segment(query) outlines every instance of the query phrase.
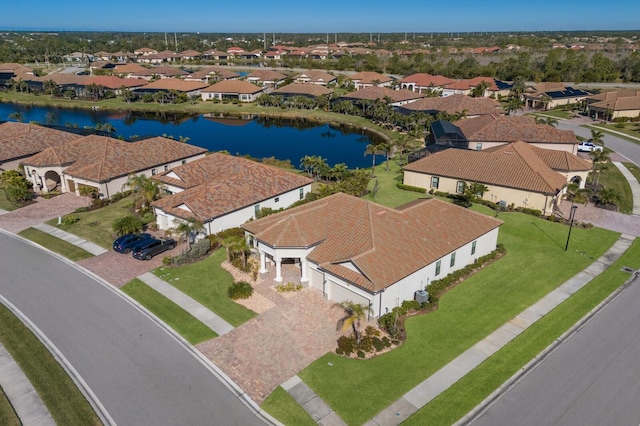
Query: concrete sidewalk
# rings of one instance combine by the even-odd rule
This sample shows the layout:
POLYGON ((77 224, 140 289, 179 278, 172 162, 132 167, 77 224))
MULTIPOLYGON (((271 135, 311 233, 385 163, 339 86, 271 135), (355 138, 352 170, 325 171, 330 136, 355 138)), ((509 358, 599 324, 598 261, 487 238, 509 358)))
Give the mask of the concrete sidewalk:
POLYGON ((108 250, 94 243, 81 238, 75 235, 49 225, 45 223, 41 223, 33 226, 34 228, 70 243, 96 256, 107 252, 108 250))
POLYGON ((223 335, 234 329, 234 327, 204 306, 192 298, 150 272, 147 272, 137 277, 147 285, 160 293, 185 310, 190 314, 213 330, 219 335, 223 335))
POLYGON ((2 344, 0 344, 0 386, 4 392, 16 413, 22 425, 29 426, 55 426, 55 423, 48 410, 33 387, 16 362, 6 350, 2 344))
POLYGON ((434 399, 540 319, 604 271, 624 253, 631 245, 636 237, 625 235, 621 235, 617 242, 604 254, 587 268, 570 279, 536 303, 528 308, 504 325, 469 349, 431 376, 405 394, 398 400, 371 419, 365 426, 381 426, 398 425, 434 399))
POLYGON ((636 178, 629 169, 619 162, 612 162, 616 168, 618 168, 628 182, 631 188, 633 197, 633 206, 632 215, 640 215, 640 184, 636 178))
POLYGON ((290 379, 283 383, 281 386, 320 426, 346 426, 346 424, 328 404, 323 400, 307 385, 296 375, 290 379))

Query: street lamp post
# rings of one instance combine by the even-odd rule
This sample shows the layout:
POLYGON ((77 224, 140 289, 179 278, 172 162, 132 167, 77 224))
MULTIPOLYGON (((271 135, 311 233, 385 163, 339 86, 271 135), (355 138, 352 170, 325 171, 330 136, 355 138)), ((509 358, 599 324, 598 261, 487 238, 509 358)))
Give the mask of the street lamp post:
POLYGON ((565 247, 565 252, 566 250, 567 252, 570 239, 572 227, 574 222, 575 214, 576 209, 577 211, 578 206, 574 205, 572 207, 571 205, 570 220, 570 227, 565 247))

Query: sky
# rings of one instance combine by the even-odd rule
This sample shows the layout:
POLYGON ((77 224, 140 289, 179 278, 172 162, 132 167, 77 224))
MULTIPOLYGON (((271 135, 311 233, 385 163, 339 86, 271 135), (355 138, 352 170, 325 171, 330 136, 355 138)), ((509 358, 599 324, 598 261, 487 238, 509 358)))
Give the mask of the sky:
POLYGON ((613 30, 640 30, 640 0, 535 0, 527 3, 517 0, 474 1, 466 0, 449 1, 417 0, 392 1, 388 0, 349 1, 341 0, 307 1, 303 0, 243 0, 239 1, 217 0, 191 0, 183 3, 175 0, 125 1, 31 0, 27 3, 13 2, 3 5, 0 15, 0 30, 112 31, 161 32, 264 32, 271 33, 400 32, 416 32, 420 33, 441 32, 613 30))

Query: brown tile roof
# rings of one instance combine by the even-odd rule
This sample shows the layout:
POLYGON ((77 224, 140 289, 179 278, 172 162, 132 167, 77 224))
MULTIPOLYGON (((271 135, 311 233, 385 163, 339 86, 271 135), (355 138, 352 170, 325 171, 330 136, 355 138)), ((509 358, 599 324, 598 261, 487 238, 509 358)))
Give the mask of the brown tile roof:
POLYGON ((154 178, 164 183, 186 189, 157 201, 153 205, 172 215, 186 219, 194 216, 205 223, 215 218, 310 184, 314 181, 301 175, 279 169, 250 160, 220 153, 214 153, 205 157, 177 167, 154 178), (191 212, 179 207, 185 204, 191 212))
POLYGON ((5 70, 13 71, 16 73, 32 73, 33 69, 22 65, 17 63, 1 63, 0 66, 0 70, 6 71, 5 70))
POLYGON ((191 57, 200 56, 201 54, 201 52, 194 50, 184 50, 186 51, 179 52, 179 55, 183 57, 191 57))
POLYGON ((566 172, 585 171, 591 170, 593 164, 590 160, 583 159, 575 155, 565 151, 557 150, 545 149, 534 146, 532 146, 535 153, 552 169, 556 171, 566 172))
POLYGON ((501 221, 436 199, 427 200, 402 210, 392 209, 349 195, 340 193, 245 224, 241 227, 255 235, 257 239, 272 247, 315 247, 308 257, 310 261, 318 264, 321 268, 371 292, 378 292, 500 226, 501 221), (355 265, 356 271, 346 265, 355 265))
POLYGON ((226 80, 217 83, 202 90, 202 92, 222 93, 237 94, 235 93, 246 94, 252 94, 261 92, 265 89, 247 81, 239 80, 226 80))
POLYGON ((420 99, 424 96, 412 91, 403 89, 395 90, 386 87, 374 86, 369 86, 344 95, 341 97, 345 99, 364 100, 379 100, 383 101, 385 97, 389 97, 394 102, 399 102, 420 99))
POLYGON ((309 82, 313 82, 318 83, 320 82, 325 83, 335 81, 337 77, 323 70, 308 70, 295 76, 296 79, 308 79, 309 82))
POLYGON ((275 95, 279 94, 302 95, 316 96, 329 95, 334 92, 333 90, 321 85, 309 83, 293 83, 288 85, 281 87, 271 92, 271 94, 275 95))
POLYGON ((157 66, 149 69, 145 68, 144 69, 134 73, 135 75, 146 76, 160 75, 168 77, 174 77, 188 75, 187 72, 175 67, 163 66, 157 66))
POLYGON ((589 96, 587 99, 588 102, 605 101, 614 100, 620 97, 633 97, 640 96, 640 90, 619 90, 617 91, 605 92, 595 95, 589 96))
POLYGON ((115 70, 116 73, 120 74, 124 74, 135 73, 147 70, 148 69, 140 65, 132 63, 127 63, 129 64, 116 65, 115 70))
POLYGON ((133 142, 127 142, 112 138, 102 136, 90 135, 56 147, 49 148, 25 160, 26 165, 42 167, 49 166, 64 166, 69 165, 65 171, 68 175, 96 182, 102 182, 145 170, 205 153, 206 149, 162 137, 156 137, 133 142))
POLYGON ((380 84, 393 81, 391 77, 380 74, 376 72, 359 72, 349 77, 353 81, 358 81, 365 84, 372 84, 376 81, 380 84))
POLYGON ((545 194, 555 194, 566 185, 565 177, 550 168, 536 152, 532 146, 524 142, 516 142, 497 147, 491 150, 480 151, 466 150, 451 148, 420 159, 404 167, 404 170, 457 179, 461 180, 524 190, 545 194))
POLYGON ((53 129, 34 124, 27 123, 5 122, 0 125, 0 162, 4 162, 33 155, 50 147, 55 146, 78 139, 80 135, 53 129))
POLYGON ((540 95, 547 92, 554 91, 563 91, 566 87, 564 83, 558 82, 543 82, 537 84, 533 87, 528 87, 526 92, 532 94, 532 96, 540 95))
POLYGON ((44 82, 50 80, 54 81, 57 85, 61 86, 68 85, 83 85, 92 77, 87 75, 78 75, 71 73, 54 73, 44 76, 40 77, 36 77, 30 76, 24 80, 33 81, 44 82))
POLYGON ((598 108, 607 109, 614 111, 635 110, 640 110, 640 96, 636 96, 632 97, 618 97, 614 100, 609 100, 597 102, 590 104, 590 107, 594 107, 598 108))
POLYGON ((206 88, 209 84, 196 81, 186 81, 178 79, 170 78, 160 79, 150 83, 142 87, 142 89, 169 90, 175 90, 181 92, 189 92, 198 90, 206 88))
POLYGON ((471 89, 484 82, 488 83, 488 90, 496 91, 499 90, 493 77, 474 77, 474 78, 455 81, 445 86, 447 89, 458 90, 467 90, 471 89))
POLYGON ((212 67, 208 67, 189 74, 188 78, 201 79, 205 79, 211 76, 215 76, 222 79, 228 79, 237 78, 241 75, 233 71, 222 68, 212 67))
POLYGON ((425 73, 417 73, 406 77, 399 81, 402 83, 413 83, 417 85, 422 87, 437 86, 446 86, 446 85, 454 82, 455 80, 449 78, 441 75, 432 75, 425 73))
POLYGON ((467 116, 471 116, 493 114, 499 114, 503 112, 498 101, 489 98, 483 97, 476 98, 460 94, 443 97, 435 97, 425 98, 402 106, 403 109, 414 111, 438 112, 443 111, 451 114, 463 111, 466 111, 467 116))
POLYGON ((579 142, 575 136, 574 132, 569 130, 559 130, 552 126, 544 124, 535 124, 535 117, 525 116, 513 116, 486 115, 475 118, 459 120, 453 124, 458 126, 469 142, 508 142, 523 141, 533 143, 553 143, 578 144, 579 142))
POLYGON ((94 84, 105 87, 105 88, 115 90, 119 89, 123 86, 131 88, 143 86, 148 84, 148 81, 141 79, 126 79, 120 78, 116 76, 95 76, 86 80, 83 84, 87 86, 94 84))
POLYGON ((284 74, 277 71, 269 70, 256 70, 246 76, 247 79, 257 79, 260 81, 279 81, 284 80, 287 76, 284 74))

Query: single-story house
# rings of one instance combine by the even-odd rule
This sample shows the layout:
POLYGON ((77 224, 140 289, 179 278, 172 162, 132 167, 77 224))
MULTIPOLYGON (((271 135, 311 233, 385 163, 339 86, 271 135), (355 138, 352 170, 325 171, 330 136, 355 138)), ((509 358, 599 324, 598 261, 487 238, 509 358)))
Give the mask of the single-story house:
POLYGON ((210 84, 223 80, 229 80, 238 79, 241 75, 231 70, 215 67, 209 67, 191 73, 183 78, 186 81, 199 81, 210 84))
POLYGON ((226 60, 229 58, 229 54, 225 52, 212 49, 213 50, 208 50, 204 52, 203 53, 202 55, 204 59, 215 60, 226 60))
POLYGON ((154 78, 159 78, 163 79, 184 77, 189 74, 187 72, 175 67, 165 66, 159 66, 151 68, 144 68, 138 71, 130 73, 129 78, 135 78, 144 79, 150 81, 154 78))
POLYGON ((225 80, 214 84, 206 88, 201 91, 202 100, 206 101, 216 99, 220 100, 225 99, 238 99, 242 102, 253 102, 261 94, 265 91, 265 88, 243 80, 225 80))
POLYGON ((138 56, 144 56, 153 55, 158 53, 157 50, 151 48, 143 47, 135 50, 134 49, 134 54, 138 56))
POLYGON ((427 289, 430 283, 472 263, 478 258, 496 249, 500 220, 435 199, 427 199, 394 210, 350 195, 339 193, 241 225, 250 243, 260 255, 260 273, 266 273, 269 268, 275 268, 276 281, 282 281, 281 266, 283 262, 292 261, 300 265, 301 281, 322 292, 326 299, 336 302, 350 301, 370 307, 374 316, 378 317, 398 306, 405 300, 413 300, 416 291, 427 289))
POLYGON ((286 208, 305 197, 311 190, 312 179, 296 173, 289 172, 247 159, 221 153, 214 153, 205 157, 154 176, 154 178, 163 183, 166 190, 171 194, 153 203, 159 229, 174 228, 183 221, 194 218, 203 223, 207 234, 216 233, 233 227, 237 227, 251 219, 255 219, 261 208, 270 208, 275 209, 286 208))
POLYGON ((162 91, 168 92, 173 90, 178 92, 185 93, 189 96, 200 96, 202 90, 209 86, 205 83, 194 81, 187 81, 171 78, 161 79, 157 80, 135 89, 135 92, 139 94, 150 93, 154 93, 162 91))
POLYGON ((503 201, 508 205, 541 210, 545 214, 552 213, 560 196, 568 183, 575 182, 583 189, 592 163, 567 152, 540 148, 521 141, 480 151, 451 148, 434 153, 409 164, 403 168, 403 184, 432 190, 457 194, 463 193, 465 183, 482 183, 489 189, 482 194, 482 198, 497 203, 503 201))
POLYGON ((246 76, 246 81, 257 84, 261 85, 264 87, 278 87, 286 79, 286 75, 277 71, 267 70, 256 70, 246 76))
POLYGON ((102 136, 90 135, 48 148, 37 154, 24 160, 25 172, 36 188, 46 192, 57 189, 61 192, 79 192, 79 186, 87 186, 95 188, 101 198, 107 198, 126 189, 125 184, 131 174, 142 174, 149 177, 205 156, 206 149, 163 137, 157 137, 130 142, 102 136))
POLYGON ((137 64, 133 63, 128 63, 126 64, 117 64, 114 70, 114 74, 118 75, 124 78, 130 78, 134 74, 141 72, 146 72, 147 68, 137 64))
POLYGON ((202 53, 198 51, 194 50, 186 50, 184 51, 178 53, 178 54, 181 58, 181 59, 186 61, 191 60, 196 60, 201 58, 202 57, 202 53))
POLYGON ((137 57, 137 62, 144 63, 159 64, 165 62, 172 62, 177 61, 181 59, 180 55, 174 52, 169 50, 165 50, 154 54, 150 54, 137 57))
POLYGON ((60 130, 53 129, 35 124, 15 122, 5 122, 0 124, 0 170, 18 170, 19 166, 25 159, 34 155, 50 147, 73 141, 81 137, 80 135, 60 130))
POLYGON ((415 73, 400 80, 400 88, 423 94, 429 91, 436 91, 441 93, 445 86, 454 82, 456 80, 440 75, 432 75, 425 73, 415 73))
POLYGON ((27 77, 23 80, 27 83, 32 91, 41 92, 45 92, 45 82, 52 81, 56 84, 59 92, 72 91, 76 96, 81 97, 86 94, 85 87, 86 82, 93 77, 86 75, 78 75, 70 73, 60 73, 56 72, 45 76, 37 77, 32 76, 27 77))
POLYGON ((112 90, 117 95, 121 95, 121 89, 123 86, 130 89, 134 89, 139 88, 148 84, 148 80, 129 78, 126 79, 115 76, 95 76, 89 78, 83 83, 85 87, 95 84, 95 85, 104 87, 105 89, 112 90))
POLYGON ((532 108, 540 108, 547 110, 552 109, 557 106, 578 103, 588 98, 592 93, 583 90, 570 87, 558 82, 545 82, 537 84, 535 87, 529 87, 525 92, 524 97, 525 105, 532 108))
POLYGON ((607 92, 588 97, 586 100, 588 114, 595 119, 612 120, 618 118, 626 117, 631 118, 640 116, 640 90, 619 90, 612 92, 607 92))
POLYGON ((323 70, 308 70, 298 74, 294 77, 294 81, 298 83, 310 83, 320 85, 325 85, 337 82, 337 77, 323 70))
POLYGON ((393 84, 394 79, 388 76, 375 72, 364 72, 360 72, 350 76, 351 81, 354 83, 356 91, 357 90, 368 87, 389 87, 393 84))
POLYGON ((414 102, 398 107, 399 112, 410 114, 414 112, 423 112, 435 116, 441 112, 445 112, 449 114, 454 114, 464 111, 467 118, 474 118, 483 115, 500 114, 504 114, 504 110, 501 108, 500 103, 492 99, 485 97, 480 97, 476 98, 460 94, 443 97, 431 97, 420 99, 414 102))
POLYGON ((367 100, 378 100, 387 103, 392 106, 402 106, 416 101, 423 98, 421 94, 404 89, 395 90, 385 87, 373 86, 369 86, 343 95, 340 99, 356 102, 367 100))
POLYGON ((446 85, 442 91, 442 96, 450 96, 456 94, 472 95, 473 89, 482 84, 487 84, 482 96, 487 97, 491 96, 495 97, 508 95, 513 85, 496 79, 491 77, 474 77, 474 78, 455 81, 446 85))
POLYGON ((293 83, 281 87, 272 91, 270 94, 282 96, 286 98, 298 96, 303 96, 311 98, 316 98, 320 96, 330 96, 333 94, 334 90, 328 88, 321 85, 309 83, 293 83))

